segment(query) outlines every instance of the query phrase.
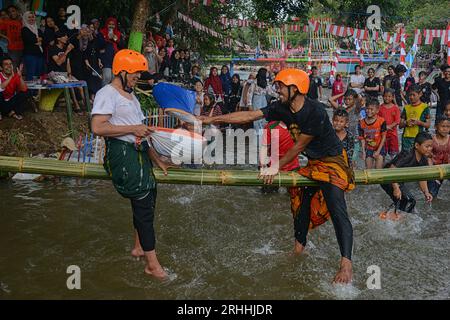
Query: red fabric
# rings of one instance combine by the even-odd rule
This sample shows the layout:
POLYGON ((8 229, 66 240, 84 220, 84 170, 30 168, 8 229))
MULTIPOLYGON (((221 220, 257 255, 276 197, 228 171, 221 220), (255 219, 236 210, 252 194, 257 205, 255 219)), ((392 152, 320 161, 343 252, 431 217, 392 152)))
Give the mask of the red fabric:
POLYGON ((397 136, 389 135, 387 135, 386 138, 385 146, 385 150, 386 154, 390 154, 391 155, 399 153, 399 140, 397 136))
POLYGON ((165 47, 165 40, 162 36, 158 35, 154 35, 153 38, 158 48, 158 50, 160 50, 165 47))
MULTIPOLYGON (((337 80, 333 83, 332 92, 332 96, 335 96, 341 94, 345 92, 344 84, 342 80, 338 81, 337 80)), ((343 97, 342 97, 338 99, 338 104, 341 105, 342 105, 343 97)))
POLYGON ((118 28, 118 23, 116 18, 111 17, 106 20, 106 22, 104 28, 101 29, 100 32, 103 36, 105 40, 106 41, 112 43, 114 48, 115 54, 118 50, 118 48, 117 44, 121 39, 121 33, 118 28), (113 41, 114 40, 109 39, 108 33, 109 33, 108 25, 111 21, 115 23, 115 29, 113 30, 114 36, 115 34, 117 38, 117 42, 113 41))
POLYGON ((433 138, 433 152, 432 150, 433 156, 433 162, 435 165, 448 164, 450 163, 450 139, 448 139, 448 143, 444 145, 440 145, 437 141, 436 138, 433 138))
POLYGON ((22 50, 25 48, 24 47, 21 34, 22 27, 22 23, 20 20, 16 20, 6 19, 0 23, 0 31, 6 32, 5 33, 9 40, 8 47, 9 50, 22 50))
MULTIPOLYGON (((283 158, 286 154, 295 144, 289 131, 285 124, 283 122, 271 121, 266 126, 264 131, 262 144, 266 146, 271 146, 272 142, 272 134, 273 130, 278 130, 279 140, 279 159, 283 158)), ((297 157, 293 161, 281 168, 281 171, 291 171, 299 168, 300 165, 297 157)), ((277 159, 272 159, 271 162, 272 162, 277 159)))
MULTIPOLYGON (((384 104, 379 107, 381 108, 380 109, 378 115, 384 119, 385 119, 386 123, 387 126, 391 125, 394 123, 400 124, 400 118, 401 114, 399 109, 398 106, 394 105, 390 108, 387 108, 384 104)), ((398 127, 396 127, 392 129, 387 131, 387 136, 389 136, 398 137, 397 128, 398 127)))
MULTIPOLYGON (((13 77, 5 89, 2 93, 3 94, 3 98, 7 101, 14 97, 17 93, 21 92, 25 92, 27 91, 27 87, 21 87, 21 82, 20 77, 16 74, 15 73, 13 77)), ((2 73, 0 73, 0 83, 2 83, 7 80, 7 77, 2 73)))
POLYGON ((220 95, 222 98, 224 93, 223 94, 222 83, 220 78, 217 74, 217 76, 213 76, 211 70, 209 77, 206 79, 204 87, 205 88, 205 92, 209 92, 208 91, 209 86, 211 86, 215 95, 220 95))

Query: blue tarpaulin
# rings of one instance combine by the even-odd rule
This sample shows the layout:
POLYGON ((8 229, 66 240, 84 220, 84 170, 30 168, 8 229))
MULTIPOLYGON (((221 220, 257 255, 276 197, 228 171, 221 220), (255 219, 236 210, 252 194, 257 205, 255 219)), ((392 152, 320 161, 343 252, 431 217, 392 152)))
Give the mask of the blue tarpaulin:
POLYGON ((153 95, 156 101, 162 109, 174 109, 191 114, 193 114, 196 101, 196 95, 194 91, 188 90, 172 84, 168 83, 159 83, 153 87, 153 95))

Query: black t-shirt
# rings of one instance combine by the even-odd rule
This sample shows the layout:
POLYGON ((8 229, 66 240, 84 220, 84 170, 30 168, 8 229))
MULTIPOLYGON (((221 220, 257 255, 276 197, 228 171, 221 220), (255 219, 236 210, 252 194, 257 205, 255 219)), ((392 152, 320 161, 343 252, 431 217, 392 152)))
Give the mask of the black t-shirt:
POLYGON ((386 75, 383 80, 383 85, 385 89, 387 89, 391 88, 391 85, 393 78, 396 76, 386 75))
POLYGON ((437 89, 439 95, 440 105, 443 109, 448 102, 449 102, 450 98, 450 81, 446 81, 446 80, 440 77, 435 79, 435 81, 433 85, 433 89, 437 89))
POLYGON ((415 149, 412 149, 412 150, 400 152, 392 161, 385 166, 385 168, 390 168, 392 164, 393 165, 397 168, 414 167, 424 166, 428 166, 428 161, 427 157, 423 156, 422 157, 419 162, 418 160, 417 162, 415 151, 415 149))
POLYGON ((395 91, 395 95, 396 103, 399 107, 402 107, 403 105, 403 101, 401 95, 402 88, 401 83, 399 77, 396 76, 392 78, 391 85, 391 89, 395 91))
POLYGON ((267 121, 283 121, 288 127, 291 135, 296 136, 301 133, 315 137, 309 144, 303 153, 310 159, 320 159, 325 157, 341 155, 343 151, 342 143, 336 134, 330 121, 324 105, 320 102, 305 98, 305 102, 303 107, 298 113, 292 113, 290 109, 277 101, 265 108, 261 109, 267 121))
POLYGON ((431 99, 431 92, 432 94, 431 84, 427 82, 421 84, 419 84, 422 90, 422 94, 421 101, 425 103, 430 103, 431 99))
MULTIPOLYGON (((377 77, 372 78, 374 79, 367 78, 364 83, 364 86, 374 88, 372 87, 380 86, 380 79, 377 77)), ((379 93, 379 91, 366 91, 366 94, 372 97, 377 97, 379 93)))
POLYGON ((61 49, 55 45, 50 47, 49 46, 48 55, 49 59, 48 68, 48 72, 54 71, 57 72, 67 72, 67 60, 60 66, 57 65, 53 58, 53 56, 60 56, 64 54, 65 50, 66 49, 61 49))
POLYGON ((319 87, 322 87, 322 81, 320 77, 316 77, 310 76, 310 87, 307 95, 310 99, 317 100, 319 97, 319 87))

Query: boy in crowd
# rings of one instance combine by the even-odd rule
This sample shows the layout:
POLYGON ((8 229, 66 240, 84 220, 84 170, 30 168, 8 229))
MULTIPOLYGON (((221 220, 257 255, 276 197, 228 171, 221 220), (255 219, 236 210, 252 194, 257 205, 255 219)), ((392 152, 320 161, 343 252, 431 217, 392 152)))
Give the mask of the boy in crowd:
POLYGON ((359 139, 361 143, 361 148, 367 169, 382 169, 385 153, 384 147, 386 139, 386 135, 387 129, 385 120, 381 117, 378 116, 380 106, 378 100, 374 99, 370 99, 367 103, 366 110, 366 118, 359 121, 359 139))
POLYGON ((414 147, 415 136, 416 137, 418 133, 422 132, 430 128, 431 123, 430 114, 430 110, 427 104, 421 101, 420 99, 422 95, 422 88, 418 85, 412 85, 408 93, 410 104, 406 105, 403 110, 401 114, 400 128, 404 128, 402 140, 402 150, 409 151, 414 147))

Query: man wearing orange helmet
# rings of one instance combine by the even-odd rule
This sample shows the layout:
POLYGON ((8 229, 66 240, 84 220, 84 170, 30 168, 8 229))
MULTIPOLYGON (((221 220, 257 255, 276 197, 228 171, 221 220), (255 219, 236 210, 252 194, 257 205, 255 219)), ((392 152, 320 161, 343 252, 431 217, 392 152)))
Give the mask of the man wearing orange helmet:
POLYGON ((348 216, 344 192, 354 189, 353 174, 341 143, 334 130, 325 109, 324 105, 307 97, 310 81, 306 72, 296 69, 285 69, 278 73, 274 81, 278 87, 279 100, 265 108, 254 111, 239 112, 211 118, 200 118, 205 124, 220 123, 241 124, 264 118, 268 121, 283 121, 288 127, 295 141, 295 145, 284 156, 277 165, 262 169, 260 175, 266 184, 271 184, 281 168, 295 159, 300 153, 304 153, 308 158, 308 165, 297 172, 319 183, 317 187, 305 187, 301 191, 296 203, 292 202, 292 207, 298 208, 294 219, 295 241, 294 253, 301 254, 306 246, 308 230, 326 221, 330 216, 334 226, 341 254, 340 268, 334 279, 334 283, 350 283, 352 279, 352 264, 351 260, 353 241, 353 229, 348 216))
POLYGON ((153 224, 156 199, 156 182, 152 169, 152 160, 167 174, 167 165, 161 161, 155 151, 148 146, 147 142, 139 143, 141 139, 151 134, 151 128, 141 123, 144 119, 139 101, 132 92, 142 72, 147 70, 147 60, 141 53, 126 49, 118 52, 115 56, 113 63, 113 73, 115 77, 112 82, 101 89, 96 95, 92 112, 92 130, 97 135, 105 137, 106 149, 104 167, 111 177, 115 188, 122 196, 131 200, 133 215, 133 224, 136 230, 136 240, 132 255, 136 257, 145 256, 147 264, 145 269, 146 273, 160 279, 166 278, 166 273, 161 266, 157 258, 155 248, 155 236, 153 224))

